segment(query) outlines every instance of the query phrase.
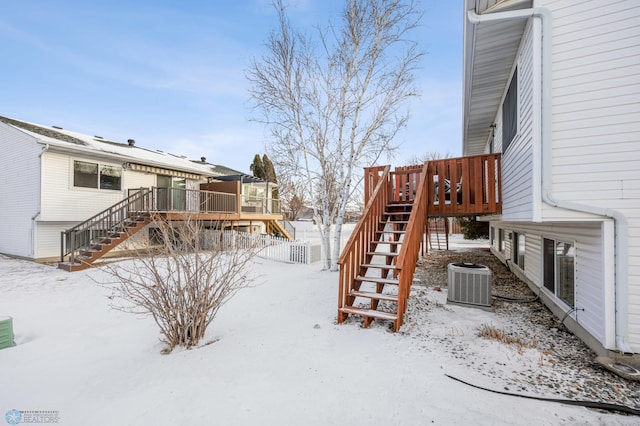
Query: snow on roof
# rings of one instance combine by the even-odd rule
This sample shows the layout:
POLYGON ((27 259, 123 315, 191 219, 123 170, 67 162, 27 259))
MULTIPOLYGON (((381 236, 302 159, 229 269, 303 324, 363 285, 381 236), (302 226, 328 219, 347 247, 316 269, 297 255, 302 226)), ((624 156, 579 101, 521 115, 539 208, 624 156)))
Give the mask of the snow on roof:
POLYGON ((241 173, 235 173, 237 174, 221 176, 216 179, 223 181, 240 181, 243 183, 265 183, 266 181, 257 177, 241 173))
POLYGON ((99 136, 91 136, 53 126, 45 126, 0 116, 0 120, 10 126, 37 139, 41 143, 67 150, 88 154, 92 153, 116 158, 121 161, 182 171, 208 176, 219 176, 242 173, 223 166, 211 164, 204 161, 192 161, 185 157, 150 149, 135 146, 135 142, 121 143, 108 140, 99 136))

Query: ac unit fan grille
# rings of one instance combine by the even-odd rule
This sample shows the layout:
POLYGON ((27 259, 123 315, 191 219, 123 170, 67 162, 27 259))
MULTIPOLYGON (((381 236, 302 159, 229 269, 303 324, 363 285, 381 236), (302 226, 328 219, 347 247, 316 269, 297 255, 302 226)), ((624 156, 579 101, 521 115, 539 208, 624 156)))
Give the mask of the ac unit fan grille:
POLYGON ((492 274, 490 269, 484 265, 453 263, 448 265, 448 293, 447 298, 448 302, 479 307, 491 307, 492 298, 491 295, 491 288, 492 274))

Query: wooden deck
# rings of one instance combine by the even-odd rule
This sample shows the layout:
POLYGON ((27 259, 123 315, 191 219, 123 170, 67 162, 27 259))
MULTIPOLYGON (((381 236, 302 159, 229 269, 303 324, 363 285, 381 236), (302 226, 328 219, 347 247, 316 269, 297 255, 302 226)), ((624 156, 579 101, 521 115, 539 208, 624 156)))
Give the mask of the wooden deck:
POLYGON ((338 305, 338 323, 344 322, 349 315, 362 316, 366 328, 375 319, 392 321, 395 332, 401 327, 418 257, 427 250, 427 221, 428 217, 471 216, 501 213, 500 153, 485 155, 430 161, 422 165, 399 167, 392 171, 389 165, 366 168, 364 172, 365 210, 346 245, 338 262, 340 266, 338 305))
POLYGON ((156 217, 173 221, 192 220, 218 222, 233 229, 240 222, 264 222, 268 232, 281 234, 290 239, 289 233, 279 222, 283 217, 277 200, 269 199, 248 199, 235 193, 175 188, 152 188, 130 189, 127 198, 77 225, 61 233, 61 253, 59 267, 69 271, 84 269, 113 249, 118 245, 146 227, 156 217))

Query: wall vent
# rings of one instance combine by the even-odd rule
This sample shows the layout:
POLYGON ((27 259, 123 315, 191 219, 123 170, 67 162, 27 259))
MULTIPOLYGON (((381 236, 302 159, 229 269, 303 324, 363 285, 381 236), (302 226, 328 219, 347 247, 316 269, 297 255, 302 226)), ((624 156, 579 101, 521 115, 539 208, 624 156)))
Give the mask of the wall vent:
POLYGON ((448 265, 448 289, 447 302, 456 304, 487 309, 491 308, 492 299, 491 294, 491 287, 492 275, 491 271, 487 266, 470 263, 452 263, 448 265))

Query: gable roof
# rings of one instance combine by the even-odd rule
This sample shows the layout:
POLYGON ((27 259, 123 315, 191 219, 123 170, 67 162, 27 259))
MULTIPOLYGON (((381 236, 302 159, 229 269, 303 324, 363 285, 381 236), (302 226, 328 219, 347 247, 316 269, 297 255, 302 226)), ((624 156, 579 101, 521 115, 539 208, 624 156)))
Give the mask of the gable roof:
POLYGON ((193 161, 181 156, 136 146, 134 141, 123 143, 108 140, 99 136, 92 136, 71 131, 53 126, 45 126, 37 124, 0 116, 0 121, 36 139, 39 143, 46 144, 59 150, 113 158, 113 160, 153 167, 156 167, 199 175, 205 177, 214 177, 242 173, 223 166, 211 164, 204 161, 193 161))

